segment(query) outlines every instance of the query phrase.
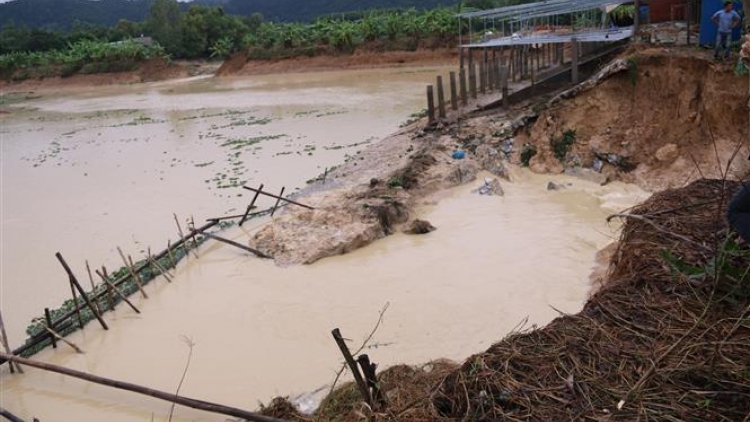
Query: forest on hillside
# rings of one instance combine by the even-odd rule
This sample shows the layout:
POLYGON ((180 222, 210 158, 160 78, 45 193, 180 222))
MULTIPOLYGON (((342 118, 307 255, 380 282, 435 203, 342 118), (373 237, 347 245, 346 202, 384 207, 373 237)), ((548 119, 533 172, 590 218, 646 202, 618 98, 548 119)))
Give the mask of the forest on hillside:
MULTIPOLYGON (((153 0, 15 0, 0 4, 0 28, 9 25, 61 30, 70 30, 76 22, 96 25, 111 26, 116 24, 119 20, 140 21, 147 17, 153 0)), ((180 3, 181 10, 186 11, 191 5, 221 6, 226 13, 242 16, 250 16, 258 12, 268 20, 284 22, 310 22, 321 16, 375 9, 402 9, 415 8, 421 10, 431 9, 436 7, 457 4, 459 0, 195 0, 191 2, 180 3)), ((493 0, 471 0, 470 2, 481 4, 493 4, 493 0)))

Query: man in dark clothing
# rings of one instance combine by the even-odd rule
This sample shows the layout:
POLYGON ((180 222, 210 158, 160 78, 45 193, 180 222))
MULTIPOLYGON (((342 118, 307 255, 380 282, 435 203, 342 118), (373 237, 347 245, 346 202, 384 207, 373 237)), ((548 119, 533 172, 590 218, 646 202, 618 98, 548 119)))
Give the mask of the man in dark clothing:
POLYGON ((732 199, 728 206, 727 213, 727 217, 730 224, 735 231, 738 232, 745 242, 750 243, 750 185, 744 183, 743 186, 737 194, 732 199))

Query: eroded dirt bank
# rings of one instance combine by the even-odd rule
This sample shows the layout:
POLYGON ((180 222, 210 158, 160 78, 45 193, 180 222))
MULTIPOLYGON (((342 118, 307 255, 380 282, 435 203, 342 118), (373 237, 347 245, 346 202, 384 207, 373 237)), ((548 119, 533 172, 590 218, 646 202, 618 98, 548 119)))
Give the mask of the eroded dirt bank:
POLYGON ((306 71, 318 71, 348 69, 376 68, 380 67, 441 65, 455 63, 458 56, 457 48, 439 48, 437 49, 419 49, 415 51, 358 51, 352 54, 332 54, 309 57, 305 56, 290 58, 262 59, 248 60, 246 52, 239 53, 228 59, 217 72, 217 76, 245 75, 275 73, 282 73, 306 71))
POLYGON ((612 76, 597 87, 553 106, 541 113, 535 123, 517 139, 533 146, 538 153, 529 161, 533 171, 558 173, 573 167, 601 168, 606 178, 635 183, 651 191, 680 186, 701 176, 720 177, 739 144, 743 150, 731 169, 733 177, 743 176, 748 169, 746 160, 750 135, 747 104, 748 98, 748 78, 735 75, 730 66, 713 62, 708 55, 689 50, 646 49, 631 52, 622 57, 628 68, 612 76), (570 147, 564 149, 565 135, 572 139, 570 147))

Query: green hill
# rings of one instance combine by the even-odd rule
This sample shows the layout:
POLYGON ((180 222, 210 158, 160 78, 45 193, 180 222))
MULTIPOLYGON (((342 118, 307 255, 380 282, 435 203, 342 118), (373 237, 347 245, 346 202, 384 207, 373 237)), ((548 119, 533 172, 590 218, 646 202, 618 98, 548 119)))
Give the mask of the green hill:
MULTIPOLYGON (((10 24, 32 28, 41 28, 67 30, 77 21, 97 25, 112 26, 120 20, 141 21, 146 17, 152 0, 16 0, 0 4, 0 28, 10 24)), ((227 13, 248 16, 260 12, 267 20, 284 21, 310 21, 319 16, 371 9, 415 7, 421 9, 426 9, 441 5, 455 4, 458 0, 196 0, 192 3, 181 3, 182 8, 187 8, 191 4, 222 5, 227 13)))

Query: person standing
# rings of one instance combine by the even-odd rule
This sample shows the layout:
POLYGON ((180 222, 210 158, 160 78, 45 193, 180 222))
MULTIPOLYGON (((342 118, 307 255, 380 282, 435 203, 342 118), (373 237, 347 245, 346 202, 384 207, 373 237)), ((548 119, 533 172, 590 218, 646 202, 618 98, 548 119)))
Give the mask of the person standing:
POLYGON ((733 9, 733 4, 731 0, 726 0, 724 3, 724 8, 718 11, 712 16, 712 20, 718 29, 716 39, 714 54, 714 58, 718 60, 719 59, 722 48, 724 49, 724 55, 723 57, 725 60, 730 58, 731 50, 731 41, 733 29, 740 25, 741 19, 740 15, 735 11, 733 9))

